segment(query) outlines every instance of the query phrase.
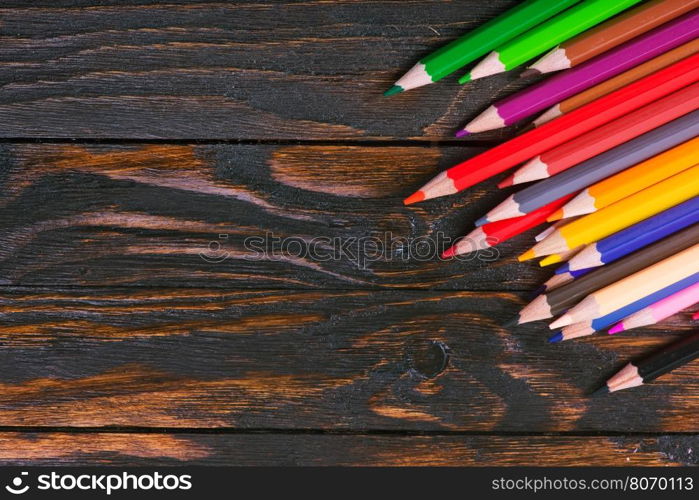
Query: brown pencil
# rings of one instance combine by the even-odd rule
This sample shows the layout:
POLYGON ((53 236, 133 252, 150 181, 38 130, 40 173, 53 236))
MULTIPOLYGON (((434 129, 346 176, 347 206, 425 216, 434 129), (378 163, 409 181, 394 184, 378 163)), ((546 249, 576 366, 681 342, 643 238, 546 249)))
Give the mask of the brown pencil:
POLYGON ((669 51, 586 90, 562 101, 550 108, 534 121, 534 126, 539 126, 559 116, 570 112, 584 105, 653 73, 689 56, 699 52, 699 38, 669 51))
POLYGON ((524 72, 522 76, 558 71, 576 66, 590 59, 679 16, 699 6, 699 0, 651 0, 631 10, 625 12, 583 33, 564 42, 534 63, 524 72))
POLYGON ((699 242, 699 225, 695 225, 659 241, 643 249, 613 263, 599 268, 575 280, 537 297, 520 312, 518 319, 519 324, 550 318, 559 314, 571 307, 591 293, 673 255, 699 242))

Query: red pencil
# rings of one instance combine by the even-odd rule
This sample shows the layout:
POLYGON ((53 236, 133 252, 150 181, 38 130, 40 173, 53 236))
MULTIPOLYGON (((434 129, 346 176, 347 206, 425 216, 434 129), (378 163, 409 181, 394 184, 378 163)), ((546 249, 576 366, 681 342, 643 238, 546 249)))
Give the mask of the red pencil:
POLYGON ((694 313, 692 317, 692 320, 699 320, 699 311, 695 313, 694 313))
POLYGON ((477 228, 459 241, 454 245, 443 252, 442 258, 448 258, 457 255, 469 253, 494 246, 545 222, 546 218, 556 211, 575 195, 569 194, 524 216, 489 223, 477 228))
POLYGON ((695 54, 612 93, 608 94, 573 111, 459 164, 441 173, 404 201, 405 205, 458 192, 589 131, 699 80, 699 54, 695 54))
POLYGON ((513 184, 533 181, 550 177, 569 168, 665 124, 697 108, 699 101, 699 84, 692 84, 670 95, 651 103, 615 120, 611 121, 572 140, 533 158, 514 173, 513 184))

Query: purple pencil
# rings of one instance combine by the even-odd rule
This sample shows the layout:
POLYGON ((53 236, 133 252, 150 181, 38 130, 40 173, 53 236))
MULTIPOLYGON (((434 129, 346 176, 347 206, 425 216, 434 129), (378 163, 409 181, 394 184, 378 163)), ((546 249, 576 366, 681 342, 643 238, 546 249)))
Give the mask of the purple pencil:
POLYGON ((464 129, 457 132, 457 137, 504 127, 517 122, 549 107, 567 98, 638 65, 699 36, 699 9, 690 12, 643 35, 633 39, 572 69, 566 70, 538 84, 495 103, 468 124, 464 129))

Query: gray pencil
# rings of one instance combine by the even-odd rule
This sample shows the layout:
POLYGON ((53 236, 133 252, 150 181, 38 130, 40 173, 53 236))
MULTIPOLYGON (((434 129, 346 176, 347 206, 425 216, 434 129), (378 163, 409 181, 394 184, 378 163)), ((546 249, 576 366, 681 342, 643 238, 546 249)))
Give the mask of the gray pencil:
POLYGON ((646 160, 699 135, 699 109, 662 126, 579 164, 554 176, 532 185, 512 195, 478 221, 477 225, 525 215, 566 195, 576 192, 622 170, 646 160))

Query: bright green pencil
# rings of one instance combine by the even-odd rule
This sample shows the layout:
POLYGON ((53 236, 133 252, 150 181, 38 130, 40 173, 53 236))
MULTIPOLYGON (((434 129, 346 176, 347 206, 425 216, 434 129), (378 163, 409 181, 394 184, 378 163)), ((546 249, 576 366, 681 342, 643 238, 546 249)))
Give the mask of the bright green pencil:
POLYGON ((452 73, 527 30, 557 14, 580 0, 528 0, 477 28, 422 59, 391 88, 383 95, 391 95, 435 82, 452 73))
POLYGON ((579 4, 525 33, 511 40, 492 52, 467 74, 460 79, 458 83, 464 83, 480 78, 510 70, 541 54, 547 50, 601 22, 641 1, 642 0, 587 0, 579 4))

